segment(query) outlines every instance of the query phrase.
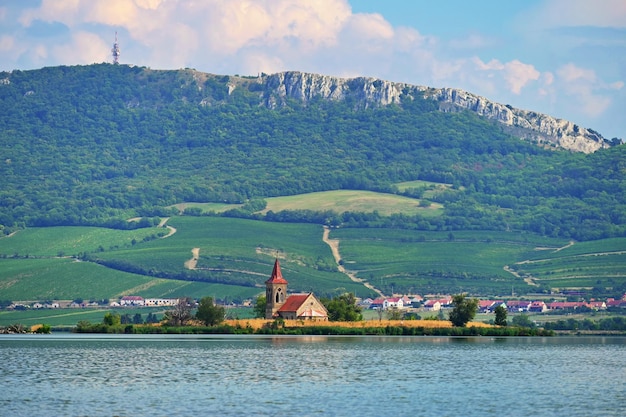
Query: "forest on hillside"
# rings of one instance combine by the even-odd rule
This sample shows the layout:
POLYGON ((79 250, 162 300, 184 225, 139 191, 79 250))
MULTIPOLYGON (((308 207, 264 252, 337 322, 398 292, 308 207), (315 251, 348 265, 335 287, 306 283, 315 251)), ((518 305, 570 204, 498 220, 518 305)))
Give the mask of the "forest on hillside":
MULTIPOLYGON (((306 104, 294 101, 273 110, 259 104, 267 93, 261 85, 245 78, 207 75, 198 78, 192 71, 156 71, 140 67, 103 64, 0 73, 0 131, 0 226, 5 234, 22 227, 64 225, 100 225, 119 228, 134 227, 125 220, 133 216, 166 216, 173 212, 166 207, 183 201, 249 203, 243 208, 224 215, 279 221, 327 222, 364 227, 393 227, 426 230, 521 230, 548 236, 585 240, 626 236, 626 146, 618 146, 588 155, 542 148, 504 133, 500 127, 469 112, 442 113, 434 102, 423 99, 406 99, 401 105, 365 109, 350 100, 340 102, 317 100, 306 104), (400 193, 395 183, 418 180, 452 184, 450 191, 437 194, 432 200, 445 205, 442 217, 402 216, 383 217, 375 213, 327 213, 303 212, 255 214, 263 198, 339 189, 353 189, 400 193)), ((424 188, 402 190, 404 195, 421 198, 424 188)))

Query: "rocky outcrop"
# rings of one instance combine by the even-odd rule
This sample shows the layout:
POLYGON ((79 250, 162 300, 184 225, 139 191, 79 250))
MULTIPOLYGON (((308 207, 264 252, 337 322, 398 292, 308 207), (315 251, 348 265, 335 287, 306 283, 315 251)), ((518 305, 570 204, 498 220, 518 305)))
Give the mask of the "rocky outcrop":
POLYGON ((461 90, 449 88, 434 89, 426 95, 441 103, 440 108, 445 111, 454 108, 466 109, 475 112, 481 116, 498 122, 506 126, 511 133, 524 139, 531 140, 540 144, 557 147, 579 152, 590 153, 597 151, 598 149, 611 147, 611 143, 595 131, 581 127, 569 121, 556 118, 536 112, 517 109, 510 106, 492 102, 484 98, 461 90))
POLYGON ((264 85, 263 104, 271 108, 285 105, 289 99, 295 99, 306 103, 316 99, 331 100, 351 100, 356 106, 364 108, 394 104, 401 105, 403 101, 418 97, 430 98, 437 102, 441 111, 454 111, 467 110, 472 111, 485 118, 499 123, 510 133, 523 139, 534 141, 541 145, 565 149, 578 152, 591 153, 603 148, 607 148, 614 144, 595 131, 578 126, 571 122, 535 112, 522 110, 490 101, 485 98, 458 89, 448 88, 437 89, 403 83, 394 83, 373 78, 360 77, 351 79, 298 72, 283 72, 275 74, 261 76, 256 80, 264 85))
POLYGON ((285 98, 295 99, 305 102, 318 98, 329 100, 344 100, 349 97, 355 100, 363 107, 386 105, 400 102, 401 89, 398 88, 399 84, 372 78, 361 77, 352 79, 348 79, 300 72, 284 72, 263 77, 263 81, 268 91, 265 104, 271 107, 283 104, 285 98))

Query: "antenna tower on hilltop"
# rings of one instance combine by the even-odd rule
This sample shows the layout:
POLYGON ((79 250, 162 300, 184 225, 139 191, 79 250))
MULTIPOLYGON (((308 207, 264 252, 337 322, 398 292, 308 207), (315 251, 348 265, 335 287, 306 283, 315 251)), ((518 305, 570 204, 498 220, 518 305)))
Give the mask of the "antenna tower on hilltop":
POLYGON ((113 60, 113 64, 119 64, 119 58, 121 54, 117 38, 117 32, 115 32, 115 42, 114 42, 112 50, 111 49, 113 60))

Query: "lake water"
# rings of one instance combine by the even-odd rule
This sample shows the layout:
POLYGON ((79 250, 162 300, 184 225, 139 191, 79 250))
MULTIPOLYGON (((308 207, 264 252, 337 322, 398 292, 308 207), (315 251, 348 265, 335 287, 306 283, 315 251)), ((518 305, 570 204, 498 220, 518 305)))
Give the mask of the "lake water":
POLYGON ((0 416, 232 416, 371 416, 394 415, 429 416, 621 416, 626 415, 626 337, 516 338, 380 337, 354 337, 186 336, 53 335, 0 336, 0 416))

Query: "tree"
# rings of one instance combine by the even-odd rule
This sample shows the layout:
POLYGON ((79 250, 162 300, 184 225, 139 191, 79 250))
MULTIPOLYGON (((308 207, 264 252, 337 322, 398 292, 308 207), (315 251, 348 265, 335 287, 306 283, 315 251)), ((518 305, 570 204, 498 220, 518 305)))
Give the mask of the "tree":
POLYGON ((155 313, 149 312, 148 315, 146 319, 146 323, 157 323, 159 322, 158 318, 155 313))
POLYGON ((495 325, 502 326, 507 326, 507 311, 505 307, 501 305, 500 305, 495 308, 494 313, 495 311, 495 325))
POLYGON ((225 318, 225 308, 222 306, 215 305, 212 297, 203 297, 200 301, 196 314, 196 318, 201 321, 207 326, 214 326, 222 322, 225 318))
POLYGON ((184 298, 179 298, 177 303, 174 308, 165 312, 164 318, 169 325, 176 326, 184 326, 192 317, 191 311, 193 303, 190 297, 182 297, 184 298))
POLYGON ((108 326, 113 326, 122 324, 121 323, 121 319, 120 314, 107 312, 104 316, 103 321, 104 324, 108 326))
POLYGON ((478 307, 478 299, 466 299, 466 295, 458 294, 459 295, 454 295, 452 300, 453 308, 449 315, 449 320, 452 322, 453 326, 459 327, 463 327, 474 318, 478 307))
POLYGON ((401 311, 397 308, 389 308, 387 311, 387 319, 390 320, 401 320, 403 317, 403 315, 401 311))
POLYGON ((256 318, 265 318, 267 301, 265 295, 264 295, 257 297, 255 306, 254 307, 254 313, 256 318))
POLYGON ((522 327, 526 327, 531 328, 535 327, 535 323, 530 319, 528 315, 524 314, 518 314, 520 315, 515 315, 512 320, 512 324, 515 326, 522 327))
POLYGON ((356 305, 356 299, 353 293, 346 293, 329 300, 322 300, 328 312, 328 317, 330 321, 360 321, 364 318, 361 313, 362 309, 356 305))
POLYGON ((140 313, 136 313, 133 317, 133 324, 143 324, 144 322, 142 317, 140 313))

